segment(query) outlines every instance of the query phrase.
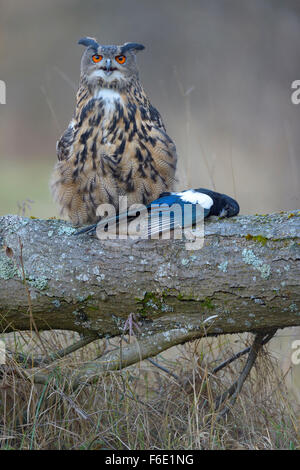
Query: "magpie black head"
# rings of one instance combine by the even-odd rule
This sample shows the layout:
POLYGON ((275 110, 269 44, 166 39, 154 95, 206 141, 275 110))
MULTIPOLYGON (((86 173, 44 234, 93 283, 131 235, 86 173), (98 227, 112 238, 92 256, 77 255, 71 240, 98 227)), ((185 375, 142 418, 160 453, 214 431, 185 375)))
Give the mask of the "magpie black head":
POLYGON ((211 197, 213 201, 213 205, 210 209, 209 215, 213 215, 221 217, 232 217, 238 215, 240 209, 239 205, 236 200, 224 194, 218 193, 214 191, 202 188, 195 190, 197 191, 206 194, 211 197))

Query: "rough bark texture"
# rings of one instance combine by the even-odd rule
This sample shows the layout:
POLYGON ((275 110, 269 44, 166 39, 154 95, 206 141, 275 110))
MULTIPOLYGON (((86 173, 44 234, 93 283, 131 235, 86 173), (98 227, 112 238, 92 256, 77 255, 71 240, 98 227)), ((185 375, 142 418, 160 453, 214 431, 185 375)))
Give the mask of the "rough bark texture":
POLYGON ((203 249, 187 252, 184 240, 165 240, 161 241, 145 240, 113 240, 101 241, 89 235, 74 236, 75 229, 64 221, 31 219, 15 216, 5 216, 0 219, 0 332, 30 329, 28 286, 30 292, 32 311, 36 326, 39 330, 58 329, 71 330, 86 334, 97 333, 100 337, 121 335, 129 313, 135 313, 135 322, 139 324, 141 338, 165 332, 165 338, 169 346, 208 334, 232 333, 300 325, 300 267, 300 211, 262 216, 240 216, 232 219, 212 220, 205 223, 205 241, 203 249), (20 255, 20 239, 23 245, 23 260, 26 276, 26 286, 23 278, 20 255))

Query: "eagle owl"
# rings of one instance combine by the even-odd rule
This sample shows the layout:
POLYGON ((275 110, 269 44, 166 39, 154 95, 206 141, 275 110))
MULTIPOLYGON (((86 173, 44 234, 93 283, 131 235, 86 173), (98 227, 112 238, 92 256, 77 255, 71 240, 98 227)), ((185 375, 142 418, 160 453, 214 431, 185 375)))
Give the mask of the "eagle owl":
POLYGON ((171 190, 174 183, 177 157, 175 145, 168 135, 159 112, 151 104, 140 82, 136 60, 136 53, 144 49, 143 45, 135 43, 126 43, 120 46, 113 45, 107 46, 99 45, 95 38, 81 38, 78 43, 86 47, 82 58, 80 84, 76 97, 76 108, 73 119, 57 144, 57 154, 58 160, 53 173, 51 183, 52 195, 59 206, 61 215, 67 217, 76 226, 98 221, 96 213, 97 207, 105 202, 111 204, 118 210, 119 197, 127 195, 128 206, 138 203, 146 205, 157 198, 161 193, 171 190))

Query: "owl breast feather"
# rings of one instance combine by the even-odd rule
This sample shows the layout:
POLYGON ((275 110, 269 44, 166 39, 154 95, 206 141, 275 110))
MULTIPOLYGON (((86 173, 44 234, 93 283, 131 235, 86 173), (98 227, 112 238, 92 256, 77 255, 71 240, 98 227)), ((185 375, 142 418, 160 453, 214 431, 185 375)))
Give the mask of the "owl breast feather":
POLYGON ((114 89, 101 88, 90 93, 84 87, 78 92, 75 116, 57 146, 59 162, 53 176, 52 191, 55 199, 61 207, 61 214, 66 214, 76 226, 97 219, 96 210, 100 204, 108 203, 118 207, 120 196, 127 195, 129 204, 141 203, 146 204, 158 197, 161 192, 171 190, 175 180, 176 158, 175 145, 166 133, 159 113, 148 100, 141 87, 132 87, 122 93, 114 89))

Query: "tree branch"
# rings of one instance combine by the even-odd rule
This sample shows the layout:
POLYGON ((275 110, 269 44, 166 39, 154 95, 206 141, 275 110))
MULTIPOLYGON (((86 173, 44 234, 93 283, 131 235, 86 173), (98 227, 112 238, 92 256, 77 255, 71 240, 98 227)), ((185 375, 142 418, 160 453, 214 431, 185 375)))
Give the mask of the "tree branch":
MULTIPOLYGON (((187 251, 184 240, 110 240, 102 241, 88 235, 74 236, 75 229, 64 221, 31 219, 15 216, 0 217, 0 332, 30 329, 32 324, 29 302, 22 273, 23 265, 27 286, 30 292, 30 307, 36 328, 40 330, 60 329, 76 331, 86 336, 109 337, 122 335, 128 316, 134 313, 141 330, 137 333, 141 350, 133 353, 135 361, 140 354, 144 358, 154 355, 166 348, 201 336, 252 331, 300 325, 299 261, 300 257, 300 213, 296 211, 265 216, 241 216, 231 219, 214 219, 205 223, 205 245, 201 250, 187 251), (22 255, 18 236, 22 243, 22 255)), ((126 356, 124 347, 122 360, 131 364, 133 359, 126 356)), ((114 363, 119 363, 117 356, 114 363)))

